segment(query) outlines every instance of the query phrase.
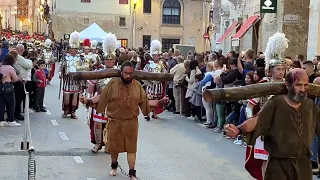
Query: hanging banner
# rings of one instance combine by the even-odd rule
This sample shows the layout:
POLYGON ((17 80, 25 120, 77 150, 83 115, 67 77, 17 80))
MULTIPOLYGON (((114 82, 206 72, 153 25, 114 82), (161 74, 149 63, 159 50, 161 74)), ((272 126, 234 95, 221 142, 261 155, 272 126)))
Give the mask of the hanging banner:
POLYGON ((260 0, 260 13, 276 13, 277 11, 277 0, 260 0))

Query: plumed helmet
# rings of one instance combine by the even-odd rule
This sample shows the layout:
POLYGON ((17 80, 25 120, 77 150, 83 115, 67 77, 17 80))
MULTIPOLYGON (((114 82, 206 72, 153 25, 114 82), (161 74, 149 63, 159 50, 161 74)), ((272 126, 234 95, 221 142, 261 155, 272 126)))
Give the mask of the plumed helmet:
POLYGON ((270 37, 266 47, 265 58, 266 67, 267 71, 270 67, 273 67, 286 64, 284 58, 283 59, 283 54, 288 47, 288 42, 290 41, 286 38, 284 33, 281 33, 277 32, 277 33, 270 37))
POLYGON ((103 50, 105 59, 114 59, 116 58, 115 53, 117 45, 117 38, 114 34, 110 33, 109 33, 104 37, 103 42, 103 50))
POLYGON ((50 48, 52 43, 53 42, 49 39, 46 39, 44 43, 44 45, 46 48, 50 48))
POLYGON ((84 39, 83 43, 83 47, 86 49, 89 49, 91 45, 90 40, 91 39, 86 39, 88 38, 84 39))
POLYGON ((70 48, 74 49, 78 49, 80 44, 80 34, 76 31, 74 31, 74 32, 70 34, 69 44, 70 48))
POLYGON ((98 44, 99 43, 95 40, 92 40, 91 43, 91 49, 96 49, 98 44))
POLYGON ((161 54, 162 49, 162 45, 160 41, 156 40, 153 40, 151 43, 150 50, 150 54, 152 55, 161 54))

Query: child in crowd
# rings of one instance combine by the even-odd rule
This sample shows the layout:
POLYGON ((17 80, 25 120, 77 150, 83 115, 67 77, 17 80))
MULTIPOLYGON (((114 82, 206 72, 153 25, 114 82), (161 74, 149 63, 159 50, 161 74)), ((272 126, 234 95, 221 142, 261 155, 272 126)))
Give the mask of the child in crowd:
POLYGON ((196 75, 195 76, 195 81, 192 86, 191 88, 192 94, 190 98, 189 98, 191 113, 191 117, 189 117, 189 120, 196 120, 201 121, 202 117, 201 115, 202 105, 202 85, 201 87, 200 82, 203 78, 203 76, 202 74, 198 74, 196 75))
POLYGON ((39 69, 36 70, 33 77, 33 81, 36 82, 35 98, 35 102, 36 112, 47 112, 43 105, 44 96, 45 90, 45 88, 47 84, 47 80, 45 71, 46 65, 44 60, 39 60, 37 64, 39 69))
MULTIPOLYGON (((243 103, 243 104, 241 108, 240 113, 239 124, 241 124, 247 119, 253 116, 252 115, 251 111, 250 110, 249 112, 247 107, 248 101, 246 100, 241 102, 243 103)), ((252 70, 245 75, 245 83, 246 85, 255 84, 254 76, 254 72, 252 70)), ((247 146, 245 142, 244 143, 241 136, 240 136, 233 142, 238 145, 242 145, 246 148, 247 146)))
MULTIPOLYGON (((31 92, 29 92, 30 100, 29 107, 33 109, 36 109, 35 104, 35 96, 36 86, 36 82, 32 81, 32 85, 31 92)), ((38 68, 37 63, 37 58, 30 58, 30 60, 31 60, 33 64, 33 68, 31 70, 31 77, 34 77, 35 72, 38 68)))

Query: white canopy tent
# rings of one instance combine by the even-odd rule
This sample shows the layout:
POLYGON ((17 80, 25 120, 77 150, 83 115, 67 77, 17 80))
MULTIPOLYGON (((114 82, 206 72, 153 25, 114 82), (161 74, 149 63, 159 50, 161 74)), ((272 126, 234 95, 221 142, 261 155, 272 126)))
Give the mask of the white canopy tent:
POLYGON ((94 40, 99 41, 97 42, 102 42, 104 37, 108 34, 100 27, 100 26, 95 23, 92 24, 88 27, 82 31, 80 33, 80 40, 83 40, 87 38, 91 40, 91 41, 94 40))

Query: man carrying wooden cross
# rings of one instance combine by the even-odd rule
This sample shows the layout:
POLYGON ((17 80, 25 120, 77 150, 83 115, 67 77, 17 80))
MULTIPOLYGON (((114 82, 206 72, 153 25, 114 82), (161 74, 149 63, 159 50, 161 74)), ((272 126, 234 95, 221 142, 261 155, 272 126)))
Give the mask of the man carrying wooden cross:
POLYGON ((148 100, 147 96, 139 81, 133 79, 134 70, 134 66, 131 62, 127 61, 121 65, 121 77, 111 79, 101 92, 98 102, 93 102, 93 99, 84 99, 81 101, 97 109, 97 113, 101 113, 105 112, 108 118, 108 122, 106 127, 108 132, 107 142, 107 150, 111 155, 112 162, 111 167, 112 168, 109 175, 113 176, 117 176, 118 161, 118 154, 122 152, 127 152, 127 156, 129 167, 129 172, 130 180, 136 180, 136 173, 135 166, 137 146, 138 128, 138 115, 140 114, 139 107, 145 116, 152 111, 152 107, 163 104, 164 100, 155 101, 148 100))
POLYGON ((278 95, 274 96, 268 100, 256 117, 255 117, 238 127, 231 125, 227 125, 225 130, 229 136, 234 137, 243 131, 248 132, 254 131, 252 136, 248 141, 248 145, 255 145, 258 137, 263 136, 264 147, 269 153, 268 161, 264 178, 264 180, 284 179, 305 180, 312 180, 312 168, 309 158, 311 154, 310 148, 313 140, 314 134, 320 134, 320 111, 313 102, 312 100, 307 98, 308 82, 308 76, 304 70, 300 69, 294 69, 286 75, 285 84, 288 91, 287 95, 278 95))

